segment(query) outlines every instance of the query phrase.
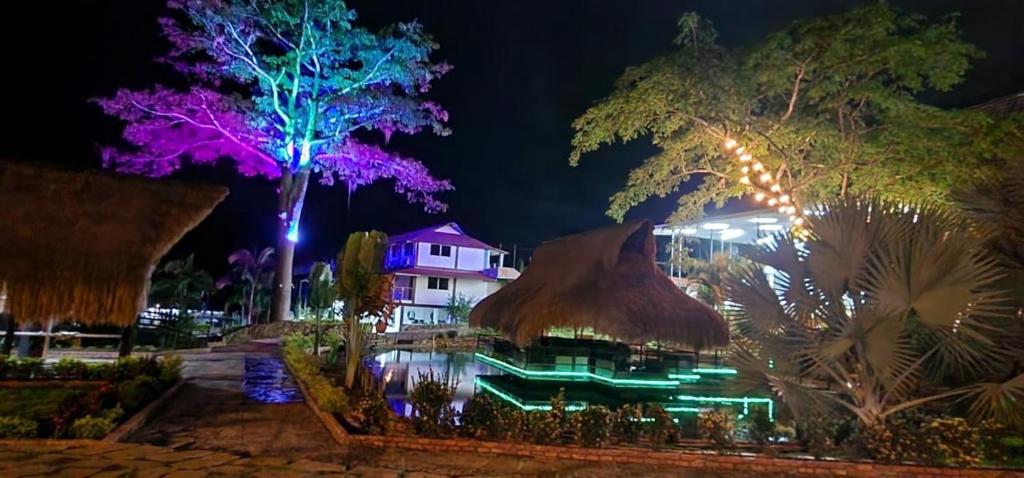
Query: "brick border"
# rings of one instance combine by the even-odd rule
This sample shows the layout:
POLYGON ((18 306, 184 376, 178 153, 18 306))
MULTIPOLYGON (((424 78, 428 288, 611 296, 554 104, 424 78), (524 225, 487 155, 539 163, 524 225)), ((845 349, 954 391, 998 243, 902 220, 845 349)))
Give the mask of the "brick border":
POLYGON ((287 362, 282 358, 303 396, 305 402, 320 420, 336 442, 343 447, 360 446, 420 451, 434 451, 490 454, 521 457, 628 464, 670 465, 687 469, 737 472, 751 476, 769 474, 781 476, 842 476, 872 478, 924 478, 957 477, 980 478, 1024 478, 1024 471, 1018 470, 985 468, 963 469, 900 464, 893 465, 870 462, 784 458, 774 458, 750 453, 730 454, 676 450, 657 451, 640 448, 586 448, 575 446, 555 446, 508 442, 486 441, 462 438, 440 439, 409 436, 357 435, 348 434, 331 414, 320 409, 312 396, 287 362))
POLYGON ((123 440, 149 422, 155 414, 159 412, 163 407, 179 390, 187 380, 179 380, 174 385, 166 390, 159 396, 118 426, 103 438, 101 440, 102 442, 113 443, 123 440))

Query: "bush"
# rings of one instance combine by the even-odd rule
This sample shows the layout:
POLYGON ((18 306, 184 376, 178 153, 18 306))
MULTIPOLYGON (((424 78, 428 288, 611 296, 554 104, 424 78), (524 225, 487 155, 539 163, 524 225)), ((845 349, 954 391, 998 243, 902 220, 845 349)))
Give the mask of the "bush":
POLYGON ((37 358, 22 358, 24 359, 12 360, 11 367, 9 374, 10 378, 21 380, 38 379, 45 378, 47 373, 42 360, 37 358))
POLYGON ((675 440, 678 430, 671 416, 661 406, 655 405, 649 405, 645 411, 645 418, 649 420, 646 427, 646 434, 653 449, 658 449, 675 440))
POLYGON ((735 421, 732 415, 728 412, 724 410, 720 410, 710 409, 699 412, 697 423, 699 436, 703 439, 709 441, 714 448, 719 450, 731 448, 735 445, 735 421))
POLYGON ((159 364, 159 372, 158 379, 167 386, 177 383, 181 378, 181 372, 183 363, 183 359, 178 355, 169 355, 163 357, 159 364))
POLYGON ((460 434, 469 438, 500 439, 508 432, 504 419, 502 407, 488 394, 481 394, 471 397, 465 404, 460 419, 461 423, 460 434))
POLYGON ((0 438, 33 438, 37 436, 38 423, 34 420, 22 417, 12 416, 0 416, 0 438))
POLYGON ((94 363, 92 364, 87 364, 86 371, 86 380, 115 380, 116 366, 112 363, 94 363))
POLYGON ((124 357, 119 359, 114 363, 113 380, 120 382, 129 381, 141 376, 147 376, 157 380, 161 372, 160 365, 155 357, 124 357))
POLYGON ((962 418, 936 418, 927 424, 922 431, 925 436, 925 442, 922 455, 926 464, 964 467, 977 466, 981 464, 982 455, 981 438, 979 430, 973 427, 962 418))
POLYGON ((446 376, 435 376, 432 370, 426 374, 420 374, 411 394, 411 399, 413 403, 413 425, 417 434, 429 437, 441 437, 450 436, 455 428, 455 411, 452 405, 456 384, 448 384, 446 376))
POLYGON ((112 431, 115 427, 114 422, 108 418, 102 417, 85 416, 74 421, 71 426, 69 432, 73 438, 88 439, 99 439, 104 437, 112 431))
POLYGON ((613 416, 609 409, 603 406, 597 405, 588 407, 584 410, 579 412, 575 415, 577 428, 576 433, 577 439, 580 444, 587 447, 603 447, 610 441, 613 416))
POLYGON ((529 437, 528 422, 528 414, 522 410, 510 407, 501 407, 501 420, 505 429, 499 429, 497 436, 500 439, 515 441, 524 441, 529 437))
POLYGON ((162 389, 160 382, 152 376, 146 375, 139 375, 132 379, 121 383, 117 387, 117 395, 121 406, 128 410, 134 411, 139 409, 151 400, 157 397, 162 389))
POLYGON ((627 404, 620 407, 614 414, 612 425, 612 438, 617 443, 635 443, 639 441, 642 435, 643 427, 643 416, 639 407, 634 405, 627 404))
POLYGON ((344 391, 339 387, 334 386, 327 378, 319 375, 315 375, 307 378, 310 392, 314 397, 320 408, 330 413, 344 413, 348 408, 348 398, 344 391))
POLYGON ((745 426, 748 438, 753 442, 761 445, 765 445, 776 440, 776 428, 775 424, 770 418, 766 410, 759 407, 754 407, 747 416, 745 426))
POLYGON ((818 414, 813 414, 802 417, 798 422, 797 436, 804 445, 809 453, 816 458, 820 458, 833 449, 834 445, 833 438, 835 434, 835 425, 833 421, 824 415, 818 414))
POLYGON ((15 362, 8 357, 4 356, 0 356, 0 380, 3 380, 9 378, 9 374, 12 367, 15 362))
POLYGON ((378 394, 371 393, 361 398, 356 407, 356 414, 363 428, 370 433, 382 435, 387 433, 392 419, 392 413, 384 397, 378 394))
POLYGON ((561 441, 562 434, 555 421, 549 419, 547 412, 539 411, 525 414, 525 428, 529 441, 536 444, 553 444, 561 441))
POLYGON ((61 359, 53 365, 53 372, 57 378, 68 380, 80 380, 88 377, 89 368, 84 362, 71 358, 66 357, 61 359))

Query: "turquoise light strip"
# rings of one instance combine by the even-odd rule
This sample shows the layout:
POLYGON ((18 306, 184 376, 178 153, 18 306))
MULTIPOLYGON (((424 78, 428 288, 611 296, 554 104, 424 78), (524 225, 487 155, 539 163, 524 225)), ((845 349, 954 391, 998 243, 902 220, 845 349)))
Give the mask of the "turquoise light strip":
POLYGON ((553 379, 562 378, 580 378, 600 382, 614 387, 631 388, 677 388, 680 384, 679 380, 631 379, 618 379, 606 377, 589 372, 561 371, 536 371, 528 370, 478 352, 474 356, 496 367, 507 371, 523 378, 553 379))
POLYGON ((667 374, 668 378, 682 380, 694 380, 694 381, 698 380, 702 377, 697 374, 667 374))
POLYGON ((698 374, 713 374, 734 375, 738 373, 737 369, 725 368, 698 368, 691 371, 698 374))
MULTIPOLYGON (((478 378, 475 383, 483 389, 516 406, 525 411, 546 411, 551 409, 551 405, 535 405, 523 403, 515 397, 493 386, 478 378)), ((586 402, 573 402, 566 405, 566 411, 577 411, 585 409, 587 406, 586 402)))
POLYGON ((733 398, 735 397, 710 397, 687 395, 680 395, 675 398, 684 401, 689 401, 733 404, 738 403, 743 405, 743 415, 749 414, 749 405, 753 403, 760 403, 767 404, 769 416, 769 420, 774 420, 774 401, 769 398, 745 397, 733 398))

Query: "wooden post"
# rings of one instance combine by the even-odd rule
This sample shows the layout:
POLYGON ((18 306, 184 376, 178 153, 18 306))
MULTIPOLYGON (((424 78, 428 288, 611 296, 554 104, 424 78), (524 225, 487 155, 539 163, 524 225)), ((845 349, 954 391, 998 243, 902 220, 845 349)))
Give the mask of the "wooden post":
POLYGON ((53 323, 53 319, 51 318, 47 320, 47 324, 45 328, 45 332, 42 352, 41 357, 44 361, 47 356, 50 342, 50 336, 52 329, 53 323))
POLYGON ((17 329, 17 325, 13 314, 8 313, 2 315, 7 321, 6 329, 2 346, 0 349, 0 356, 5 358, 8 357, 13 349, 15 337, 15 333, 17 329))
POLYGON ((134 325, 129 325, 123 328, 119 341, 118 354, 118 358, 131 356, 132 344, 131 339, 134 327, 134 325))

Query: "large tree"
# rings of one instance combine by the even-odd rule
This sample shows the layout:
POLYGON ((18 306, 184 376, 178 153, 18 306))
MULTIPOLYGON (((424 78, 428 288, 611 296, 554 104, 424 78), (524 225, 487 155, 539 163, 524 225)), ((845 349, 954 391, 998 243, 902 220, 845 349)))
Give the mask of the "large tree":
POLYGON ((660 151, 631 172, 625 189, 611 197, 610 216, 621 219, 629 209, 652 196, 667 197, 693 178, 703 181, 694 191, 682 196, 674 220, 701 217, 705 206, 756 191, 764 174, 766 183, 777 184, 797 206, 849 193, 866 193, 897 200, 947 199, 949 186, 992 173, 1006 156, 1005 139, 1021 135, 1019 124, 989 117, 980 111, 943 109, 929 105, 920 98, 949 90, 962 81, 971 61, 982 53, 962 40, 953 15, 933 22, 879 3, 836 15, 795 22, 746 49, 733 50, 716 44, 716 33, 708 21, 690 13, 680 19, 676 51, 626 70, 611 93, 575 120, 570 164, 577 165, 583 155, 608 144, 648 137, 660 151), (722 147, 727 138, 736 141, 754 160, 743 163, 722 147))
POLYGON ((434 211, 445 208, 432 195, 451 188, 449 182, 433 178, 421 163, 386 151, 374 144, 374 140, 386 142, 394 132, 413 134, 427 128, 444 135, 447 113, 438 105, 422 98, 432 81, 450 69, 445 63, 433 64, 429 57, 436 45, 417 23, 402 23, 374 32, 355 26, 356 13, 339 0, 169 0, 173 15, 160 21, 172 49, 163 60, 185 76, 190 88, 183 90, 159 86, 143 91, 120 90, 112 97, 97 101, 106 113, 127 121, 123 136, 130 147, 105 149, 104 163, 121 171, 156 176, 171 174, 187 160, 197 164, 211 164, 222 158, 230 158, 240 174, 278 180, 278 230, 272 320, 281 320, 289 313, 294 249, 299 236, 299 222, 309 180, 316 172, 322 184, 343 183, 350 191, 383 178, 395 179, 396 191, 434 211))

